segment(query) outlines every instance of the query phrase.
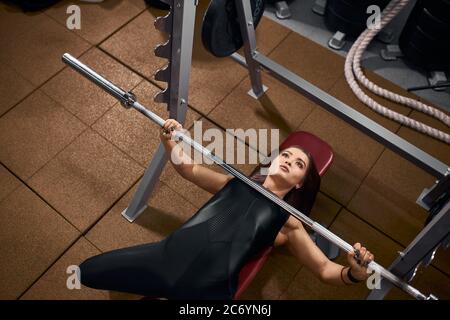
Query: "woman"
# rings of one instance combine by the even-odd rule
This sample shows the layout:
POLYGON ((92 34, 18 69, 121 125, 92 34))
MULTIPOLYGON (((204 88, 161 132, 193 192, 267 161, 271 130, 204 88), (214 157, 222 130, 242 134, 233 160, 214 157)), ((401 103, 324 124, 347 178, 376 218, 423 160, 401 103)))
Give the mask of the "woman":
MULTIPOLYGON (((80 265, 81 282, 85 285, 93 288, 128 292, 147 296, 164 297, 171 299, 232 299, 237 289, 239 272, 249 259, 270 245, 287 245, 298 261, 308 268, 323 282, 333 285, 347 285, 365 280, 368 276, 367 266, 374 257, 369 251, 358 243, 354 244, 357 254, 350 252, 347 257, 349 266, 343 266, 329 260, 313 242, 300 222, 277 205, 255 190, 235 178, 193 163, 172 138, 174 129, 182 129, 181 124, 170 118, 165 123, 160 137, 170 157, 172 164, 180 175, 207 191, 213 193, 213 197, 177 230, 161 241, 112 251, 88 259, 80 265)), ((320 179, 311 156, 299 147, 293 146, 283 150, 270 164, 267 176, 256 175, 252 178, 261 183, 265 188, 305 213, 309 213, 318 190, 320 179)))

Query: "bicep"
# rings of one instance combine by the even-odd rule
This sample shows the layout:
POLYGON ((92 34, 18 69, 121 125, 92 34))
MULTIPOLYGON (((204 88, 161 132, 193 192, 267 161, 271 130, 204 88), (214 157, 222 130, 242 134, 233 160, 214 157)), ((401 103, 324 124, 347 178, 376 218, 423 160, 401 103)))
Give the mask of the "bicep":
POLYGON ((312 240, 306 230, 302 226, 296 229, 295 229, 288 233, 288 240, 287 244, 290 250, 299 261, 300 263, 304 265, 314 273, 317 277, 321 276, 322 272, 329 261, 328 259, 312 240))
POLYGON ((281 246, 286 244, 288 240, 286 234, 285 234, 280 231, 277 235, 273 245, 276 247, 281 246))
POLYGON ((185 177, 187 179, 208 192, 214 194, 224 187, 224 186, 229 180, 233 178, 232 176, 223 173, 217 172, 201 165, 194 165, 190 171, 185 177))

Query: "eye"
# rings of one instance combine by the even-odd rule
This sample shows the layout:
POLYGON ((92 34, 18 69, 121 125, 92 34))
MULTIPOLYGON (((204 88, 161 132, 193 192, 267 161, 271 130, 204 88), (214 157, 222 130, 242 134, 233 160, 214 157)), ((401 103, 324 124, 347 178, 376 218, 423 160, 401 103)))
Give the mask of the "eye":
POLYGON ((282 156, 287 157, 288 157, 288 153, 286 152, 284 152, 283 151, 282 156))
POLYGON ((298 161, 297 161, 296 165, 297 164, 302 170, 304 166, 302 162, 298 161))

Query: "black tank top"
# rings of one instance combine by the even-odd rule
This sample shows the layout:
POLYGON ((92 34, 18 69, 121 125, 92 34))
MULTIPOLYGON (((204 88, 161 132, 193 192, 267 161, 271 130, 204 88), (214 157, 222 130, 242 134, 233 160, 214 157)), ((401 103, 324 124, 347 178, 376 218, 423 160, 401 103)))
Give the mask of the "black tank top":
POLYGON ((249 186, 234 177, 201 208, 177 230, 162 241, 166 259, 165 265, 172 276, 169 286, 172 298, 184 298, 189 297, 195 299, 232 299, 237 289, 239 272, 249 259, 274 243, 276 236, 289 217, 289 213, 249 186))

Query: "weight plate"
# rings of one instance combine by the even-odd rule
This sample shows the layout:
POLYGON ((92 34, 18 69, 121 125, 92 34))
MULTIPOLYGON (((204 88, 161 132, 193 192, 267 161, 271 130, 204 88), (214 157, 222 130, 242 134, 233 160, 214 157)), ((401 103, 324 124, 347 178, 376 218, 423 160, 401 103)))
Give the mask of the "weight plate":
MULTIPOLYGON (((243 46, 243 40, 237 15, 237 11, 234 0, 212 0, 209 5, 205 13, 202 26, 202 42, 206 49, 214 55, 218 57, 225 57, 231 55, 243 46)), ((260 21, 264 12, 265 0, 251 0, 251 4, 254 28, 256 28, 260 21)))
POLYGON ((446 23, 450 23, 450 0, 428 0, 424 1, 421 1, 419 5, 423 7, 427 8, 431 15, 442 21, 446 23))

